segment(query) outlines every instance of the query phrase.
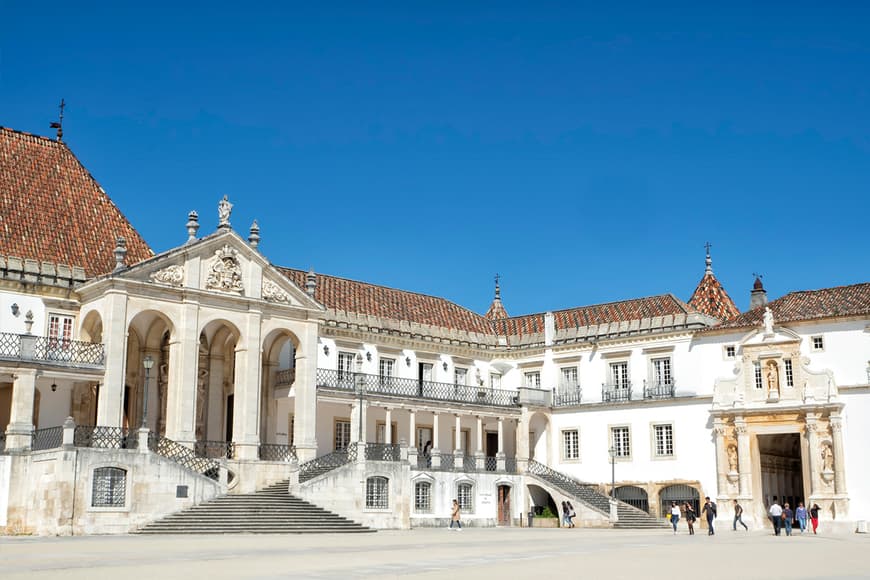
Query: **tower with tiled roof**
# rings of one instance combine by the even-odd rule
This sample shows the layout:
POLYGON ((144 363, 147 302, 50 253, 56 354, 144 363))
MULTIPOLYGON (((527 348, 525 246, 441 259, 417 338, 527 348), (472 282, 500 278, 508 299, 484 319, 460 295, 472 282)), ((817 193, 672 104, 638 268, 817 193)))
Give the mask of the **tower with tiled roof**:
POLYGON ((152 257, 153 253, 145 241, 64 142, 0 127, 0 255, 83 267, 88 278, 111 272, 115 266, 114 252, 118 238, 125 238, 127 251, 126 263, 133 264, 152 257))
POLYGON ((500 297, 499 275, 496 275, 495 280, 495 293, 494 298, 490 306, 485 315, 485 318, 493 321, 508 318, 508 315, 504 307, 500 297))
POLYGON ((688 303, 691 306, 701 313, 721 321, 737 316, 740 312, 722 285, 715 276, 712 269, 712 261, 710 253, 710 245, 708 242, 706 249, 705 272, 688 303))

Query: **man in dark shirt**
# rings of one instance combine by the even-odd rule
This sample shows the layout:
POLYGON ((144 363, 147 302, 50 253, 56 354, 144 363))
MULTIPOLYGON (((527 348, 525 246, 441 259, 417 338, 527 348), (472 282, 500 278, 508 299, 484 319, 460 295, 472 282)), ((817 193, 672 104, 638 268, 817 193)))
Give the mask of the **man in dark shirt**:
POLYGON ((748 526, 743 522, 742 517, 743 509, 741 505, 740 505, 735 498, 733 501, 734 507, 734 511, 733 530, 736 531, 737 529, 737 524, 740 523, 748 532, 748 526))
POLYGON ((711 501, 709 497, 705 497, 705 503, 701 513, 705 514, 708 527, 708 535, 715 535, 714 526, 714 520, 716 516, 716 507, 715 503, 711 501))

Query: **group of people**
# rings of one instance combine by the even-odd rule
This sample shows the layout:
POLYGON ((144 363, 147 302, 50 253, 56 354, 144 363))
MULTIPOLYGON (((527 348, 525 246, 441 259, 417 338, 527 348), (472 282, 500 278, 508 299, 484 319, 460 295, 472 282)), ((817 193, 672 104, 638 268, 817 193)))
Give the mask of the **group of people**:
POLYGON ((570 528, 574 528, 575 524, 573 523, 573 519, 576 515, 574 508, 570 501, 563 501, 561 505, 562 509, 562 522, 565 527, 570 528))
POLYGON ((774 495, 772 503, 768 511, 774 530, 775 535, 779 536, 784 528, 786 536, 791 536, 794 524, 796 521, 800 529, 801 534, 806 533, 808 516, 812 526, 813 535, 817 533, 819 514, 820 507, 815 502, 808 511, 802 502, 799 502, 796 510, 792 510, 790 505, 787 501, 781 506, 778 501, 778 498, 774 495))
MULTIPOLYGON (((685 517, 687 523, 689 535, 694 535, 694 524, 697 519, 695 510, 691 502, 687 501, 681 505, 672 500, 669 519, 676 535, 679 521, 681 517, 685 517)), ((705 497, 705 503, 700 512, 705 516, 708 526, 708 535, 715 535, 714 523, 717 513, 717 507, 715 503, 711 501, 709 497, 705 497)))

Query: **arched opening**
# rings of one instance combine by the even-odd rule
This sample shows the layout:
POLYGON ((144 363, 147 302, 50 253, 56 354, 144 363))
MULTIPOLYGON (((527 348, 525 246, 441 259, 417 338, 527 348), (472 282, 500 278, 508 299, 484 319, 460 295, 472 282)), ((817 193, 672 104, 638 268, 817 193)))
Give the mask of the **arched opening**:
POLYGON ((693 508, 696 514, 700 514, 700 494, 697 489, 687 485, 681 484, 667 486, 659 492, 660 504, 660 514, 664 515, 670 512, 671 502, 676 502, 679 506, 688 502, 693 508))
POLYGON ((97 343, 102 343, 102 319, 99 313, 95 309, 86 315, 82 321, 81 328, 79 335, 79 340, 86 342, 97 343))
POLYGON ((556 518, 558 522, 559 513, 559 509, 555 501, 549 493, 543 488, 536 485, 530 484, 527 486, 530 502, 529 510, 537 517, 556 518))
POLYGON ((270 333, 263 342, 263 352, 261 382, 263 386, 261 399, 260 428, 261 443, 288 445, 294 445, 295 412, 296 355, 300 345, 298 337, 287 329, 279 329, 270 333))
POLYGON ((529 423, 529 458, 544 464, 551 465, 549 445, 549 420, 547 416, 542 413, 535 412, 532 416, 529 423))
POLYGON ((199 336, 195 417, 195 436, 199 453, 207 456, 220 457, 229 455, 228 442, 233 441, 234 405, 236 367, 235 352, 239 341, 240 333, 235 326, 225 320, 214 320, 204 326, 199 336))
POLYGON ((122 405, 123 413, 123 427, 135 428, 141 425, 145 409, 144 402, 146 390, 148 399, 146 425, 151 430, 164 434, 166 425, 169 354, 168 344, 174 328, 171 322, 162 312, 147 310, 136 314, 131 321, 128 328, 125 383, 122 405), (143 363, 146 357, 150 357, 153 362, 151 370, 145 370, 143 363))
POLYGON ((649 504, 647 491, 641 488, 634 486, 627 485, 623 486, 617 487, 614 492, 616 499, 649 513, 649 504))

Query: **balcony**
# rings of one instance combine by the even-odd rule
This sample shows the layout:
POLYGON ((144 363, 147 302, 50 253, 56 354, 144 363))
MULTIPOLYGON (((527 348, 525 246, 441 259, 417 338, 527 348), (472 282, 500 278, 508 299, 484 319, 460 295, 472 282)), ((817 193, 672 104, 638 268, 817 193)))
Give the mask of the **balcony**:
POLYGON ((11 361, 22 361, 81 368, 103 368, 105 358, 104 345, 100 343, 92 343, 24 334, 0 333, 0 360, 11 361))
POLYGON ((276 387, 287 387, 292 385, 295 381, 295 368, 291 368, 289 369, 284 369, 276 371, 276 387))
POLYGON ((602 402, 607 403, 627 402, 631 400, 632 385, 628 382, 623 382, 616 384, 602 384, 602 402))
POLYGON ((654 382, 650 382, 644 381, 644 399, 667 399, 675 397, 675 386, 673 380, 662 382, 658 381, 654 382))
POLYGON ((567 385, 559 385, 553 395, 553 406, 557 407, 562 406, 580 405, 582 396, 582 389, 579 385, 573 384, 569 384, 567 385))
POLYGON ((514 391, 419 380, 415 379, 346 372, 330 369, 318 368, 316 374, 317 388, 354 392, 361 388, 366 393, 437 401, 452 402, 501 407, 519 407, 518 393, 514 391))

